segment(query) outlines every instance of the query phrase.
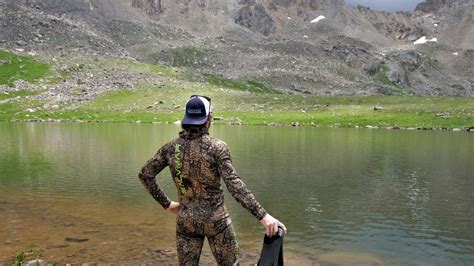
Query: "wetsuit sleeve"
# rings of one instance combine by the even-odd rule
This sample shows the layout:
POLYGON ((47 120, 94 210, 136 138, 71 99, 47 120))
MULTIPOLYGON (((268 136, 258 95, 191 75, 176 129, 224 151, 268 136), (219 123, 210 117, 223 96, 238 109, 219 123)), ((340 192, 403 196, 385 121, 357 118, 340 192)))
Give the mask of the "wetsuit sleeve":
POLYGON ((141 182, 147 190, 158 203, 165 209, 167 209, 171 203, 171 202, 164 192, 162 190, 156 180, 156 175, 160 173, 168 165, 165 153, 167 146, 163 146, 142 168, 138 176, 141 182))
POLYGON ((229 149, 225 143, 219 147, 217 162, 220 175, 224 182, 230 194, 246 209, 254 216, 259 220, 260 220, 267 214, 265 210, 259 203, 243 181, 241 180, 233 166, 232 163, 229 149))

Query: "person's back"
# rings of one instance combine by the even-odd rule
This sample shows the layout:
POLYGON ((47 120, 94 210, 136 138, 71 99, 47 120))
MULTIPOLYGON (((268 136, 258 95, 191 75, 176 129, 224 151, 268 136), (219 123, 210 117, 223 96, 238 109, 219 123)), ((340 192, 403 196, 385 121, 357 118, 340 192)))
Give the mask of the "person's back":
POLYGON ((208 131, 211 119, 210 112, 210 102, 204 107, 198 104, 206 102, 207 98, 193 97, 186 106, 186 115, 183 121, 183 130, 178 138, 161 147, 155 156, 147 162, 139 174, 139 178, 153 197, 167 210, 177 214, 177 246, 180 265, 198 265, 204 237, 207 237, 214 256, 219 265, 231 265, 237 262, 238 247, 232 228, 230 217, 224 204, 223 192, 220 181, 222 179, 230 193, 241 205, 252 213, 266 227, 268 236, 274 234, 278 225, 284 227, 282 223, 267 214, 237 174, 233 167, 228 147, 223 141, 209 136, 208 131), (155 176, 168 165, 179 195, 179 203, 171 202, 155 181, 155 176), (204 117, 196 115, 200 109, 205 115, 205 122, 203 125, 204 117))

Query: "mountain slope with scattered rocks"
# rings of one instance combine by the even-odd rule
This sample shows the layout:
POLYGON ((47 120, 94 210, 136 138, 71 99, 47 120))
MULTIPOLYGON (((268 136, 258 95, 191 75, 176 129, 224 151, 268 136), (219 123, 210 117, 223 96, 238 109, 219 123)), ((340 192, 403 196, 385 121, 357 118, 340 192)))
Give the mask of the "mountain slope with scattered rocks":
POLYGON ((434 95, 472 96, 474 82, 472 0, 430 0, 420 4, 413 13, 404 12, 392 13, 374 11, 362 6, 353 7, 340 0, 234 0, 228 1, 206 0, 61 0, 0 0, 0 48, 20 53, 43 54, 46 61, 71 54, 89 56, 111 56, 160 65, 189 68, 196 72, 217 74, 237 80, 257 80, 284 92, 299 94, 334 95, 434 95))

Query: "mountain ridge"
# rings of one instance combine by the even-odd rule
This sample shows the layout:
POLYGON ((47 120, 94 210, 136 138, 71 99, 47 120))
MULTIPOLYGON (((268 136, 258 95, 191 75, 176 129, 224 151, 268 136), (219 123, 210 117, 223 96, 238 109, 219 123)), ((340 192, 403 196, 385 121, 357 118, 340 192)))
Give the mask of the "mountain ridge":
POLYGON ((121 0, 117 1, 71 0, 62 1, 2 0, 3 11, 1 22, 4 29, 0 34, 1 45, 8 49, 20 47, 42 51, 72 51, 88 54, 109 54, 115 56, 133 58, 143 62, 193 68, 197 71, 214 73, 237 79, 256 79, 287 92, 323 95, 409 94, 420 95, 449 95, 472 96, 473 64, 470 55, 473 48, 472 1, 427 1, 419 5, 414 12, 403 12, 391 13, 374 11, 362 6, 355 7, 349 6, 344 1, 312 0, 243 0, 227 1, 203 0, 121 0), (412 43, 424 36, 430 40, 436 37, 438 41, 417 46, 412 43), (320 16, 325 17, 314 24, 310 21, 320 16), (184 58, 180 63, 176 58, 184 58))

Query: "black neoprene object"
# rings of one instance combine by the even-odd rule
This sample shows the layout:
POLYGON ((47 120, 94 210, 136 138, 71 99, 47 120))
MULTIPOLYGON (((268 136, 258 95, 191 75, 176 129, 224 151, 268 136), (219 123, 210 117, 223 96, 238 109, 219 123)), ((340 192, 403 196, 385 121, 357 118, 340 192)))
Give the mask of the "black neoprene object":
POLYGON ((272 237, 264 236, 264 240, 262 249, 259 261, 257 265, 260 266, 284 266, 283 255, 283 240, 284 232, 282 228, 278 227, 278 233, 272 237))

